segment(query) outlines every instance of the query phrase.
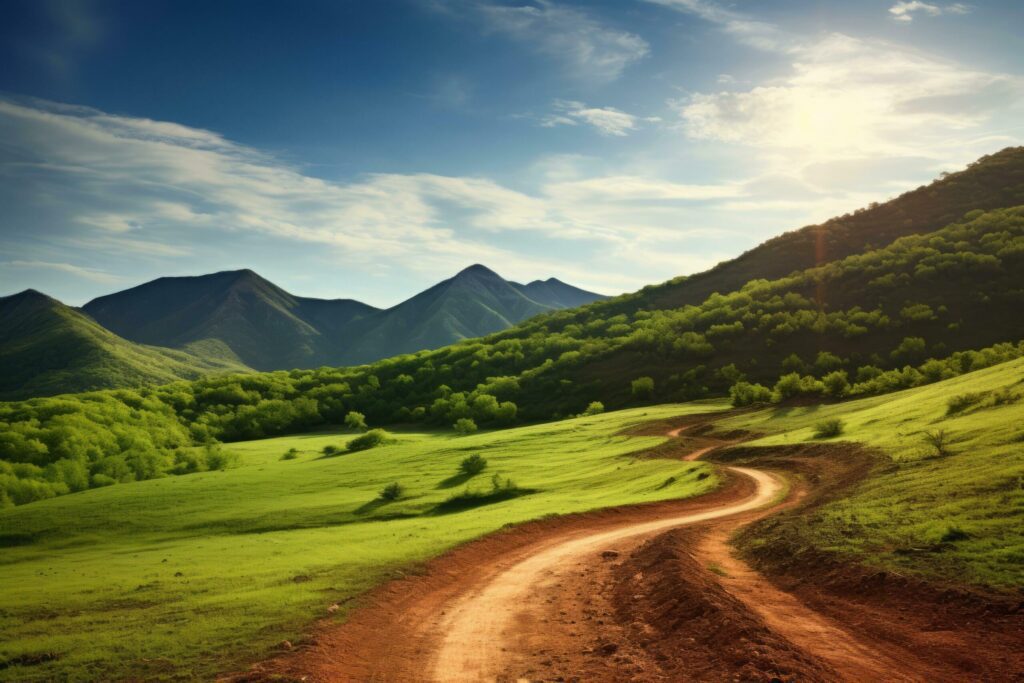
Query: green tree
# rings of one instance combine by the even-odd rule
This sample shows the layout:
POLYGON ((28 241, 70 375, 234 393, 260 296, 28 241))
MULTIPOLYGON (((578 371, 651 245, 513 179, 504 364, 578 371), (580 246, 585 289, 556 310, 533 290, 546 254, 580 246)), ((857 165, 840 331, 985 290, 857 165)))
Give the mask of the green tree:
POLYGON ((470 418, 460 418, 453 424, 453 428, 459 435, 468 435, 477 431, 477 426, 474 420, 470 418))
POLYGON ((364 414, 356 411, 351 411, 345 416, 344 423, 347 428, 354 431, 364 431, 368 428, 364 414))
POLYGON ((636 379, 632 381, 631 386, 633 396, 639 399, 648 399, 653 396, 655 384, 653 378, 645 376, 636 379))

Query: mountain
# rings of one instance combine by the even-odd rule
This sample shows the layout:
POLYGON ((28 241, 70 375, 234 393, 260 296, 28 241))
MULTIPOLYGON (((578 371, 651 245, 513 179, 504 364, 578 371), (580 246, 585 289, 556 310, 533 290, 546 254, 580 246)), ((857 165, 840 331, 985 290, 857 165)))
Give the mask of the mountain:
POLYGON ((294 296, 247 269, 193 277, 164 277, 124 291, 93 299, 82 309, 105 327, 126 338, 142 343, 187 349, 199 343, 215 340, 225 345, 246 365, 261 370, 286 369, 324 364, 334 356, 349 324, 378 309, 353 300, 321 300, 294 296))
POLYGON ((789 232, 769 240, 737 257, 698 274, 679 277, 662 284, 646 287, 639 292, 610 300, 603 305, 605 314, 630 313, 639 310, 667 309, 699 304, 714 292, 725 293, 737 290, 751 280, 776 278, 875 248, 883 247, 904 236, 937 231, 975 209, 986 210, 1024 205, 1024 147, 1011 147, 979 159, 960 172, 945 174, 935 181, 884 203, 875 203, 866 208, 824 222, 789 232))
POLYGON ((524 285, 507 281, 486 267, 476 264, 394 307, 368 316, 356 325, 355 341, 342 356, 344 364, 360 364, 391 356, 444 346, 463 339, 479 337, 502 330, 536 315, 602 299, 599 295, 570 286, 553 278, 524 285))
POLYGON ((32 289, 0 299, 0 399, 11 399, 119 387, 164 383, 182 379, 193 379, 210 372, 247 370, 242 365, 229 359, 202 357, 187 352, 155 348, 130 342, 114 334, 80 312, 32 289))
POLYGON ((494 333, 538 314, 604 298, 553 279, 522 285, 507 281, 483 266, 475 265, 390 309, 381 310, 350 299, 325 300, 300 297, 290 294, 250 270, 228 271, 193 277, 166 277, 88 302, 82 309, 106 328, 132 341, 188 350, 214 343, 223 345, 244 364, 260 370, 290 369, 369 362, 393 355, 443 346, 462 339, 494 333))

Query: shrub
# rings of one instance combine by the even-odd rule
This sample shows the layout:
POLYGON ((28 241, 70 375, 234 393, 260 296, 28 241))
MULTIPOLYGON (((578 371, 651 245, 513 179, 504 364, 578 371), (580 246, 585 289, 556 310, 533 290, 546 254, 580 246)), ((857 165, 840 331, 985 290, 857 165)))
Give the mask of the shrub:
POLYGON ((470 418, 460 418, 454 423, 453 428, 459 435, 468 435, 477 431, 477 426, 474 420, 470 418))
POLYGON ((207 444, 204 448, 204 456, 207 469, 212 470, 225 470, 238 464, 239 460, 237 453, 223 450, 219 444, 207 444))
POLYGON ((328 456, 337 455, 343 451, 336 445, 325 445, 322 450, 323 455, 328 456))
POLYGON ((844 423, 839 419, 832 418, 815 424, 814 431, 815 438, 823 439, 836 437, 843 433, 844 429, 844 423))
POLYGON ((298 458, 299 454, 297 448, 291 448, 282 455, 281 460, 293 460, 298 458))
POLYGON ((356 411, 350 411, 345 415, 344 422, 345 426, 349 429, 357 431, 364 431, 367 429, 367 425, 364 414, 356 411))
POLYGON ((950 525, 940 540, 944 543, 951 543, 966 540, 970 538, 970 534, 959 527, 954 525, 950 525))
POLYGON ((633 396, 640 399, 645 399, 649 398, 653 395, 655 386, 653 378, 645 376, 633 380, 631 384, 631 388, 633 396))
POLYGON ((741 381, 735 383, 730 389, 730 395, 733 407, 738 407, 761 403, 769 403, 772 397, 772 392, 769 388, 759 384, 741 381))
POLYGON ((594 401, 589 404, 582 414, 584 416, 589 416, 596 415, 600 414, 604 412, 605 408, 603 403, 599 401, 594 401))
POLYGON ((380 491, 379 496, 382 500, 389 501, 394 501, 399 499, 404 493, 404 488, 399 482, 394 482, 387 485, 380 491))
POLYGON ((953 454, 949 448, 949 437, 947 432, 943 429, 933 430, 928 430, 923 433, 922 438, 927 446, 933 450, 932 457, 945 457, 953 454))
POLYGON ((985 393, 981 392, 975 392, 958 395, 950 398, 947 404, 947 415, 957 414, 978 403, 985 398, 985 393))
POLYGON ((480 473, 487 467, 487 460, 479 454, 473 454, 462 460, 459 467, 460 471, 467 475, 472 476, 480 473))
POLYGON ((822 384, 823 384, 827 395, 837 398, 843 397, 850 389, 847 372, 840 370, 829 373, 822 378, 822 384))
POLYGON ((389 439, 387 432, 381 429, 373 429, 355 438, 348 442, 347 447, 348 452, 355 452, 370 449, 386 443, 389 439))

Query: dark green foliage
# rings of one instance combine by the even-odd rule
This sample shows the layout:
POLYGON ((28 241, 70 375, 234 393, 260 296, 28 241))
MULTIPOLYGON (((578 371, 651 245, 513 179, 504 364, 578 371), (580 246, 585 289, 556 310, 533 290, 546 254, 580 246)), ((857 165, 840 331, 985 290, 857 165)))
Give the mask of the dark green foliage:
POLYGON ((744 381, 739 381, 730 388, 730 396, 733 406, 740 407, 755 404, 771 402, 772 398, 772 390, 762 385, 749 383, 744 381))
POLYGON ((986 394, 982 392, 975 392, 958 395, 950 398, 948 402, 947 414, 951 415, 962 412, 968 408, 980 402, 985 398, 986 394))
POLYGON ((354 452, 370 449, 387 443, 390 439, 386 431, 382 429, 372 429, 348 442, 347 447, 347 451, 354 452))
POLYGON ((842 434, 844 430, 844 423, 839 419, 829 419, 817 423, 814 428, 814 434, 815 438, 822 439, 833 438, 842 434))
POLYGON ((338 454, 342 452, 342 449, 336 445, 325 445, 322 450, 322 454, 325 456, 333 456, 338 454))
POLYGON ((345 417, 344 423, 346 427, 351 430, 361 431, 365 431, 368 427, 365 419, 365 415, 356 411, 349 411, 345 417))
POLYGON ((462 460, 460 464, 460 471, 465 474, 470 476, 474 476, 482 472, 487 466, 487 460, 479 454, 473 454, 462 460))
POLYGON ((470 418, 460 418, 454 423, 453 428, 458 434, 465 435, 471 434, 477 431, 477 424, 470 418))
POLYGON ((944 543, 952 543, 969 539, 971 535, 956 525, 950 525, 947 529, 943 536, 941 537, 940 541, 944 543))
POLYGON ((639 399, 648 399, 652 397, 654 392, 654 382, 653 378, 645 376, 632 381, 631 386, 632 395, 639 399))
POLYGON ((295 448, 291 448, 282 455, 281 460, 293 460, 299 458, 299 451, 295 448))
POLYGON ((399 499, 404 493, 404 488, 398 481, 393 483, 389 484, 382 489, 379 494, 380 499, 387 501, 394 501, 399 499))

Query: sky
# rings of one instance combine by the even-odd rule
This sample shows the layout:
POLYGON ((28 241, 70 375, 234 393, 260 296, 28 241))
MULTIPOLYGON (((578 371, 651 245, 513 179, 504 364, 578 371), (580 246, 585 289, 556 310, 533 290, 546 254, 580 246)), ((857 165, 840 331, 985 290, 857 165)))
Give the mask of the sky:
POLYGON ((0 296, 32 287, 73 305, 162 276, 250 268, 294 294, 390 306, 476 262, 510 279, 525 281, 552 276, 601 293, 615 294, 711 267, 775 235, 886 199, 1024 139, 1024 4, 1016 0, 977 2, 794 0, 379 0, 256 2, 245 0, 0 0, 0 296))

